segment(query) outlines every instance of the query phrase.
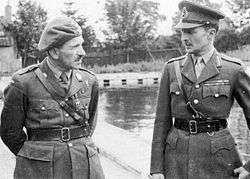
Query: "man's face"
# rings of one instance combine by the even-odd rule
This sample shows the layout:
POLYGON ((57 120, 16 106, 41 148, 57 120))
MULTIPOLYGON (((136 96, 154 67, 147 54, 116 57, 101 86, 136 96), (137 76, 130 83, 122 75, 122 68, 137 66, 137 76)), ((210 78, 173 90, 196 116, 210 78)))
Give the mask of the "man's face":
POLYGON ((59 48, 59 52, 58 57, 59 55, 58 62, 59 62, 58 65, 67 70, 68 70, 81 67, 82 61, 82 57, 86 55, 86 54, 83 48, 82 49, 82 44, 84 41, 82 37, 80 36, 78 37, 76 37, 68 41, 59 48))
POLYGON ((208 49, 210 44, 209 32, 203 27, 195 27, 197 28, 183 29, 181 30, 182 34, 181 38, 182 42, 186 49, 187 53, 194 54, 200 54, 208 49))

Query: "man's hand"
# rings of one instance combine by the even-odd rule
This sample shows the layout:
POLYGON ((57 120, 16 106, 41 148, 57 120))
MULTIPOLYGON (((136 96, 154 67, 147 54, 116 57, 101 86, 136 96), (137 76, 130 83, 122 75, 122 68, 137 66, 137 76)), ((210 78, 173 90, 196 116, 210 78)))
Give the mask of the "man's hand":
POLYGON ((148 179, 164 179, 164 175, 160 173, 155 173, 157 174, 152 174, 150 178, 148 179))
POLYGON ((239 179, 247 179, 247 177, 250 177, 250 175, 248 174, 250 174, 247 170, 242 167, 236 169, 235 168, 234 173, 238 173, 239 175, 239 179))

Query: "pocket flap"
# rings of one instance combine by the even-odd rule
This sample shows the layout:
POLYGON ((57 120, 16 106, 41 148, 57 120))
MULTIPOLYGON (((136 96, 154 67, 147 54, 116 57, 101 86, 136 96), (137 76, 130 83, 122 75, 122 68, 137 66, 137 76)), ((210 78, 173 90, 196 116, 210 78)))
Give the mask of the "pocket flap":
POLYGON ((171 131, 170 132, 166 140, 166 143, 170 145, 172 149, 176 148, 176 144, 178 139, 178 134, 176 129, 174 129, 171 131))
POLYGON ((53 157, 53 151, 54 147, 55 146, 42 143, 42 145, 40 142, 26 141, 17 155, 23 157, 30 159, 44 161, 52 161, 53 157))
POLYGON ((229 136, 222 137, 215 139, 211 141, 211 151, 212 153, 216 153, 218 151, 223 149, 230 150, 234 148, 235 146, 235 142, 233 138, 231 138, 233 137, 229 135, 229 136))
POLYGON ((208 85, 204 84, 203 89, 203 98, 205 98, 209 96, 219 97, 220 96, 227 96, 228 98, 230 91, 230 85, 217 85, 211 86, 213 85, 208 85))
POLYGON ((180 89, 179 88, 178 83, 174 83, 176 82, 170 84, 170 93, 174 93, 178 95, 180 93, 180 89))
POLYGON ((99 151, 98 147, 94 146, 89 146, 87 145, 88 153, 89 158, 90 157, 94 157, 93 156, 98 154, 99 152, 99 151))

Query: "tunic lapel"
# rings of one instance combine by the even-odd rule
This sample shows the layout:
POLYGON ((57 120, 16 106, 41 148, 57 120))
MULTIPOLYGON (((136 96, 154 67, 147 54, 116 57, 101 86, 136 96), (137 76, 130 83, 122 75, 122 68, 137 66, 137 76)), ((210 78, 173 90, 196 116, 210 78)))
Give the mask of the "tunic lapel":
POLYGON ((219 74, 219 69, 218 71, 217 65, 218 59, 216 58, 219 58, 216 51, 215 51, 212 56, 210 60, 207 63, 201 73, 197 81, 197 83, 200 83, 205 81, 219 74))
POLYGON ((80 73, 75 70, 72 71, 71 82, 70 87, 68 92, 67 97, 71 96, 78 92, 83 86, 83 81, 80 73))
POLYGON ((193 83, 195 83, 197 79, 196 76, 194 68, 193 61, 191 57, 191 55, 187 55, 185 61, 184 59, 184 64, 182 70, 182 72, 181 72, 183 76, 184 76, 190 81, 193 83))
POLYGON ((41 68, 42 73, 46 74, 46 78, 47 82, 51 84, 54 89, 59 96, 64 97, 66 96, 66 92, 65 91, 59 84, 58 78, 57 80, 53 73, 50 69, 47 63, 47 59, 43 61, 39 66, 40 70, 41 68))

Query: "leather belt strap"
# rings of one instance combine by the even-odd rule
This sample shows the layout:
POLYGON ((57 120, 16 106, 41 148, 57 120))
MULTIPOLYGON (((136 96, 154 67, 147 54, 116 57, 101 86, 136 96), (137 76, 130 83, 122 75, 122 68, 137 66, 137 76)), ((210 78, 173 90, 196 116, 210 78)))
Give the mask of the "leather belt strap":
POLYGON ((63 109, 77 122, 81 124, 83 124, 87 121, 84 121, 83 117, 76 112, 79 110, 71 108, 66 102, 64 102, 66 101, 57 95, 55 90, 49 82, 48 83, 45 77, 39 68, 38 67, 35 71, 35 73, 36 75, 44 86, 51 95, 52 97, 61 107, 63 109))
POLYGON ((208 132, 213 132, 218 131, 227 127, 227 123, 226 119, 216 119, 203 121, 193 120, 189 120, 181 118, 175 118, 174 126, 178 129, 186 131, 190 133, 191 134, 203 133, 208 132))
POLYGON ((64 127, 60 129, 31 129, 27 130, 28 138, 28 140, 35 141, 59 141, 66 142, 71 140, 74 139, 85 137, 89 137, 89 131, 87 127, 83 126, 78 126, 76 127, 64 127))

